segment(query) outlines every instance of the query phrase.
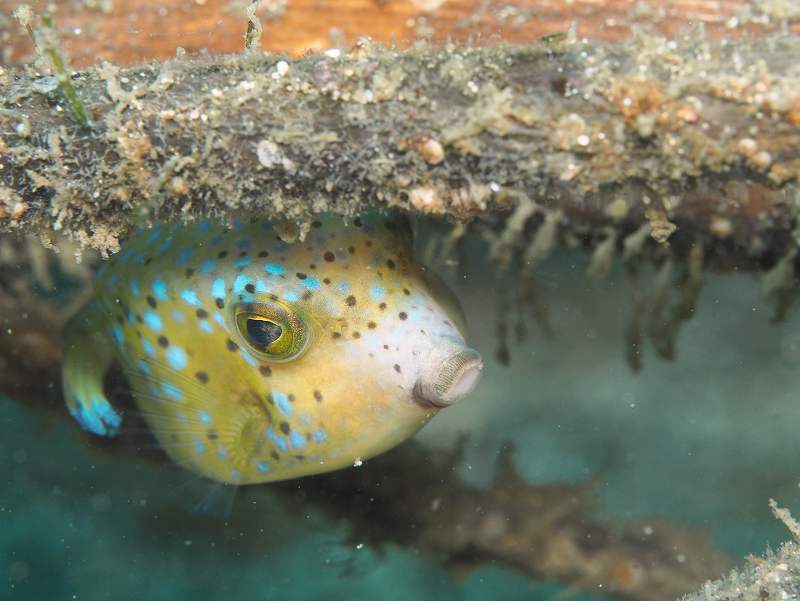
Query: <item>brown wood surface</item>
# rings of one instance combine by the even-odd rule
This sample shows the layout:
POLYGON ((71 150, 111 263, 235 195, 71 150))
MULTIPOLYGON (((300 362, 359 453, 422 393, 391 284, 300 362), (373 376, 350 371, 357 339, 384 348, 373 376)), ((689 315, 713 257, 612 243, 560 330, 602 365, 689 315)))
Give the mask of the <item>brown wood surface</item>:
MULTIPOLYGON (((692 23, 703 23, 711 36, 735 37, 745 32, 757 34, 787 26, 795 30, 800 23, 782 21, 776 9, 770 22, 733 28, 731 19, 751 4, 737 0, 673 0, 644 2, 640 0, 519 0, 513 1, 457 0, 262 0, 259 12, 264 26, 263 49, 297 54, 332 47, 342 40, 349 44, 361 36, 369 36, 378 41, 404 46, 429 33, 435 41, 471 39, 480 43, 500 39, 517 44, 565 30, 575 21, 579 36, 614 42, 629 36, 634 25, 647 27, 671 37, 692 23), (433 11, 424 8, 439 3, 433 11)), ((38 0, 29 3, 38 12, 52 10, 72 67, 79 67, 101 60, 127 64, 173 56, 180 45, 191 54, 206 49, 214 53, 241 51, 246 23, 244 12, 246 0, 76 0, 53 2, 38 0)), ((0 43, 4 51, 0 59, 8 64, 32 59, 31 44, 10 15, 20 0, 0 0, 0 43)))

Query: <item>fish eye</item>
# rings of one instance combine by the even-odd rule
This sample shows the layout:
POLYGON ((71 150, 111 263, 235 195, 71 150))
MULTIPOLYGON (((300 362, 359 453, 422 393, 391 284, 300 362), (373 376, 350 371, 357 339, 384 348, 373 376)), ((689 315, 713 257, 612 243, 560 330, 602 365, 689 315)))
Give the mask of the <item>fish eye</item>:
POLYGON ((246 325, 246 330, 248 341, 254 346, 263 350, 270 346, 273 343, 280 339, 283 333, 283 328, 279 325, 269 320, 254 316, 247 318, 246 325))
POLYGON ((253 355, 262 360, 269 362, 285 362, 295 359, 305 350, 308 340, 308 330, 301 318, 280 304, 254 303, 243 303, 235 307, 234 313, 237 332, 253 355))

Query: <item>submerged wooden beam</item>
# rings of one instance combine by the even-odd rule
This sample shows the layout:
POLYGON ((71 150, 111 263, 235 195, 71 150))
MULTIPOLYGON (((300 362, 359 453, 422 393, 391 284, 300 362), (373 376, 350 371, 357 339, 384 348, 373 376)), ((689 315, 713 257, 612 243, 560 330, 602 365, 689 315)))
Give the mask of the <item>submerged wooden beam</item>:
POLYGON ((700 32, 672 41, 643 34, 623 44, 603 47, 570 39, 521 47, 416 47, 403 53, 363 42, 344 55, 338 51, 291 60, 260 52, 171 62, 124 69, 105 63, 78 73, 71 82, 92 123, 86 128, 74 121, 54 78, 6 71, 0 75, 0 231, 18 229, 45 236, 61 230, 91 245, 113 250, 132 224, 179 218, 264 214, 302 221, 321 210, 352 214, 368 207, 395 207, 462 218, 508 208, 524 198, 564 213, 571 224, 595 227, 626 220, 649 221, 656 236, 666 240, 676 222, 748 245, 758 236, 791 231, 795 218, 795 184, 800 176, 800 77, 795 68, 800 38, 787 34, 738 43, 710 41, 700 32))

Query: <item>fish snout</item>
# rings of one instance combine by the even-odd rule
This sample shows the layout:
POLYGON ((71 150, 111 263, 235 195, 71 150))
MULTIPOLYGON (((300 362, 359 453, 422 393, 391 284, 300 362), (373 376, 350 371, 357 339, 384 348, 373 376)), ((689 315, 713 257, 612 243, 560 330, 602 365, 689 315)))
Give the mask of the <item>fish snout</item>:
POLYGON ((450 347, 447 351, 433 354, 421 374, 414 387, 414 396, 418 401, 440 407, 450 406, 465 397, 473 391, 479 381, 483 365, 481 355, 473 349, 464 347, 450 347))

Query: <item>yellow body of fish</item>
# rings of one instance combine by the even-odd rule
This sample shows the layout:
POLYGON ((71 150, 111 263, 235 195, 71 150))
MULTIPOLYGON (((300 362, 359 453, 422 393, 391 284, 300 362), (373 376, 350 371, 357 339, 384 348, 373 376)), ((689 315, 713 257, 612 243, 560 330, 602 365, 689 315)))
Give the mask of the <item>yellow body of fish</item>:
POLYGON ((97 273, 94 297, 67 326, 63 384, 68 409, 85 429, 104 436, 118 433, 124 419, 102 392, 103 375, 114 360, 121 365, 129 381, 136 405, 158 442, 175 462, 197 473, 222 482, 240 484, 273 481, 337 469, 385 451, 412 435, 441 408, 465 396, 476 384, 482 366, 479 354, 464 345, 456 302, 434 277, 412 259, 409 228, 404 224, 381 216, 345 223, 332 219, 316 222, 303 242, 285 243, 270 222, 258 221, 229 229, 212 223, 165 226, 137 234, 97 273))

